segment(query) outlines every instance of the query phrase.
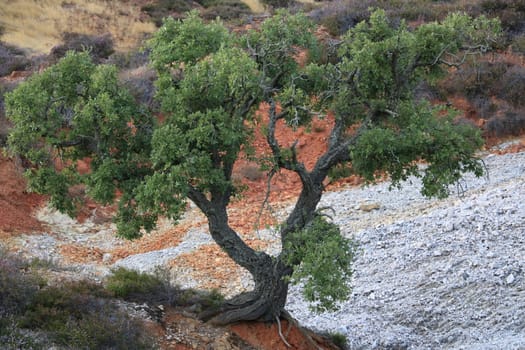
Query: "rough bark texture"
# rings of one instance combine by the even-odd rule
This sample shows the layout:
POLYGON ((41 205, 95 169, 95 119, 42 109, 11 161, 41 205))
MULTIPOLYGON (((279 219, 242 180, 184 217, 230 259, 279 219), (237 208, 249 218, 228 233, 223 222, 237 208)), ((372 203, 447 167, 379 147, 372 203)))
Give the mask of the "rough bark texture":
POLYGON ((255 281, 255 287, 253 291, 243 293, 228 300, 216 310, 206 312, 201 315, 203 319, 215 324, 223 325, 241 321, 259 320, 260 321, 273 321, 283 313, 288 291, 288 282, 283 278, 291 273, 291 269, 277 260, 272 258, 265 254, 268 259, 261 259, 260 265, 255 269, 257 272, 253 274, 255 281))

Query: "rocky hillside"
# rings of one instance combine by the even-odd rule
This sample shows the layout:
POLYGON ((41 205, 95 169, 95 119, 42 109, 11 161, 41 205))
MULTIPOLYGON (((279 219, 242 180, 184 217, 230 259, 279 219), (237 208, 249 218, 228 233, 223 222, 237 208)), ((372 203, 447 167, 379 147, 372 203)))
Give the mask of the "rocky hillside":
MULTIPOLYGON (((336 189, 326 194, 322 204, 333 208, 336 214, 334 218, 348 237, 352 237, 360 244, 360 253, 355 263, 354 290, 351 298, 342 305, 339 312, 318 315, 310 312, 300 293, 300 287, 293 287, 287 307, 299 322, 319 332, 345 334, 350 349, 372 349, 395 348, 418 349, 451 348, 474 349, 521 348, 525 346, 525 235, 525 211, 521 203, 525 194, 525 152, 507 153, 496 150, 483 156, 489 174, 484 178, 467 178, 452 191, 451 197, 445 200, 428 200, 419 195, 417 179, 405 184, 401 190, 388 191, 388 182, 366 187, 353 186, 336 189)), ((177 230, 167 226, 135 243, 121 241, 114 236, 114 229, 100 208, 94 208, 91 217, 80 223, 43 207, 37 214, 38 219, 45 223, 46 231, 29 234, 12 234, 2 240, 11 250, 52 262, 69 278, 85 277, 101 281, 115 266, 151 272, 161 265, 170 271, 172 282, 183 287, 202 288, 216 288, 227 295, 251 288, 250 276, 235 266, 210 240, 202 217, 192 207, 177 230)), ((280 251, 278 241, 269 229, 249 233, 252 243, 272 253, 280 251)), ((286 202, 275 206, 275 216, 288 210, 286 202)), ((502 146, 515 151, 523 150, 523 143, 502 146)), ((175 328, 177 316, 169 315, 175 328)), ((192 328, 198 333, 203 331, 200 325, 192 328)), ((244 335, 258 332, 244 330, 244 335)), ((164 337, 173 337, 169 331, 164 337)), ((205 344, 199 339, 195 344, 205 344)))

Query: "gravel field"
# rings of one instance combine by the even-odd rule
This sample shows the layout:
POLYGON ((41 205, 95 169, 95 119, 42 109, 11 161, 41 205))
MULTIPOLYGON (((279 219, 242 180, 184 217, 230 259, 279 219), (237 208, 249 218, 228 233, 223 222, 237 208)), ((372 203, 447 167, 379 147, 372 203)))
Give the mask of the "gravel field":
POLYGON ((491 155, 484 159, 489 172, 488 177, 479 179, 467 177, 463 183, 463 191, 454 193, 446 200, 427 200, 418 194, 419 183, 406 184, 401 190, 388 191, 388 184, 379 184, 366 188, 326 194, 322 204, 332 206, 337 212, 336 222, 341 225, 345 235, 354 237, 359 242, 361 251, 356 261, 352 296, 337 312, 318 315, 310 312, 297 287, 292 288, 287 307, 303 325, 319 331, 337 332, 346 335, 350 349, 525 349, 525 195, 525 152, 500 156, 491 155), (359 204, 368 202, 379 208, 369 212, 359 212, 359 204))

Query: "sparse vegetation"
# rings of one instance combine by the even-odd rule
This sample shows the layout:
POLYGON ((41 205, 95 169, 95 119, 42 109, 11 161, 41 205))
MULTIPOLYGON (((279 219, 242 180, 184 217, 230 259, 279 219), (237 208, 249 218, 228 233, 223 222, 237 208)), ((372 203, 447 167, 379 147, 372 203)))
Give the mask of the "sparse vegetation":
POLYGON ((155 343, 145 332, 141 321, 131 318, 110 298, 110 294, 101 286, 87 281, 69 282, 59 286, 48 285, 46 281, 37 276, 47 269, 39 262, 29 262, 13 255, 2 249, 0 255, 0 341, 4 349, 46 349, 56 346, 64 346, 77 349, 155 349, 155 343))
POLYGON ((25 57, 23 52, 15 47, 2 42, 0 42, 0 77, 8 75, 14 71, 27 69, 30 66, 31 62, 28 58, 25 57))
POLYGON ((246 16, 252 13, 251 9, 243 2, 239 0, 206 0, 201 2, 204 7, 205 5, 205 9, 201 14, 203 18, 210 20, 220 18, 227 21, 239 18, 246 16))
POLYGON ((162 24, 164 18, 171 16, 175 14, 181 15, 185 12, 190 11, 193 7, 191 1, 187 0, 156 0, 141 7, 141 10, 148 14, 156 26, 160 27, 162 24))

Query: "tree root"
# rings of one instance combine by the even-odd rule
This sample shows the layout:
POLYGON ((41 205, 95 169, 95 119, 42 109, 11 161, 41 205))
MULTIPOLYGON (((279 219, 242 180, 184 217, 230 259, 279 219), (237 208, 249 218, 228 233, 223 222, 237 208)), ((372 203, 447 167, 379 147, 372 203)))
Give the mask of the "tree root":
POLYGON ((291 346, 287 341, 283 335, 282 330, 281 324, 280 320, 278 316, 276 316, 276 320, 278 325, 278 332, 281 339, 288 348, 292 347, 291 346))
MULTIPOLYGON (((289 327, 288 332, 291 328, 290 324, 291 325, 295 326, 298 331, 304 336, 308 343, 318 350, 323 350, 317 343, 299 324, 286 310, 283 310, 281 316, 283 318, 288 321, 289 325, 289 327)), ((279 324, 280 325, 280 321, 279 324)), ((280 330, 280 326, 279 327, 280 330)))

